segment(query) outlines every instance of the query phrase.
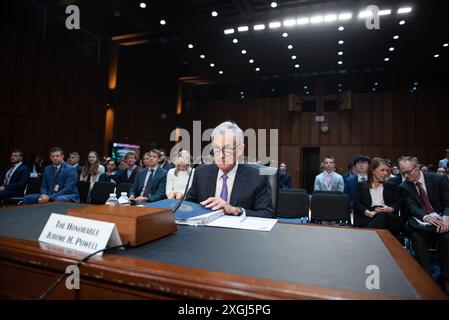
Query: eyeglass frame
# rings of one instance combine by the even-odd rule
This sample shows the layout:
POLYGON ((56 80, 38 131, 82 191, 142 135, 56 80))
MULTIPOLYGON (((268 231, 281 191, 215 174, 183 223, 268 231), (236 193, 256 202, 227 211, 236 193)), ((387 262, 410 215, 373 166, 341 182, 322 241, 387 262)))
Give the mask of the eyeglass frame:
POLYGON ((400 174, 404 176, 408 176, 408 175, 412 174, 412 173, 418 166, 418 164, 415 164, 415 165, 412 169, 408 170, 405 172, 400 171, 400 174))
POLYGON ((215 156, 216 155, 220 155, 222 152, 225 156, 229 156, 232 155, 235 150, 240 146, 243 144, 240 144, 235 146, 231 149, 232 148, 227 148, 227 146, 221 147, 223 148, 216 147, 212 147, 210 153, 215 156))

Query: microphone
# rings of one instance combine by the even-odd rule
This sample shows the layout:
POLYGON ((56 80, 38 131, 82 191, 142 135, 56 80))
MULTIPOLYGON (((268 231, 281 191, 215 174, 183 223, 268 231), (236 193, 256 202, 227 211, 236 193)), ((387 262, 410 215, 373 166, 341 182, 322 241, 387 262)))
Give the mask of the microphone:
POLYGON ((192 174, 194 170, 194 168, 190 166, 190 171, 187 183, 185 188, 184 193, 181 199, 176 205, 173 210, 173 213, 177 213, 176 212, 179 208, 184 200, 185 200, 187 193, 188 189, 192 174))

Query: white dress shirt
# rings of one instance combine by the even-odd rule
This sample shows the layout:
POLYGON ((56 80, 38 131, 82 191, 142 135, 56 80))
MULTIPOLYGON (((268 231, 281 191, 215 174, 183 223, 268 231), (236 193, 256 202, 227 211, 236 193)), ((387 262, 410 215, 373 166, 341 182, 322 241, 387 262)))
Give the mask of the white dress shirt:
MULTIPOLYGON (((184 193, 189 177, 189 171, 178 171, 178 176, 175 175, 175 172, 176 168, 172 168, 168 171, 167 175, 166 186, 166 193, 167 197, 171 192, 175 192, 184 193)), ((192 170, 192 174, 190 180, 188 189, 190 188, 193 180, 194 172, 195 169, 190 169, 192 170)))
MULTIPOLYGON (((238 161, 235 166, 227 173, 227 185, 228 195, 227 203, 230 203, 231 196, 233 188, 233 185, 235 181, 235 178, 238 167, 238 161)), ((215 197, 220 198, 221 190, 222 192, 223 182, 222 178, 224 174, 224 173, 220 168, 217 175, 216 186, 215 197)))
POLYGON ((11 178, 15 171, 22 163, 23 162, 18 162, 20 163, 17 163, 7 171, 6 176, 5 174, 4 186, 6 186, 8 185, 11 178), (9 175, 8 173, 12 170, 12 171, 9 175))
POLYGON ((370 194, 371 194, 372 202, 371 206, 373 207, 376 206, 380 206, 385 205, 385 203, 383 197, 383 191, 384 189, 383 184, 380 184, 377 188, 371 187, 373 188, 369 188, 370 194))

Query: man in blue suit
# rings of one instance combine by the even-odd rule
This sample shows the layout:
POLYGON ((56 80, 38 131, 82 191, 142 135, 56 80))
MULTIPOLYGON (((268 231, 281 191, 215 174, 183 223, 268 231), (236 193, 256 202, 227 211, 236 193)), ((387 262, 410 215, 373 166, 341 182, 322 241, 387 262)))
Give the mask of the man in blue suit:
POLYGON ((363 182, 367 181, 368 177, 367 178, 370 161, 370 157, 363 155, 359 155, 354 159, 353 164, 355 168, 355 172, 356 174, 345 179, 344 184, 344 193, 348 195, 351 201, 351 203, 355 200, 356 196, 356 189, 358 182, 363 182))
POLYGON ((244 150, 244 137, 243 132, 235 123, 227 121, 221 124, 214 129, 211 136, 212 140, 212 153, 214 157, 214 164, 204 165, 195 169, 192 185, 186 196, 187 200, 199 203, 208 208, 215 210, 223 209, 226 214, 238 216, 242 215, 253 216, 268 218, 274 218, 270 184, 266 175, 261 175, 258 169, 246 164, 236 161, 243 156, 244 150))
POLYGON ((278 186, 281 189, 285 189, 285 188, 289 189, 291 188, 291 184, 292 178, 291 174, 286 171, 287 170, 287 166, 285 162, 282 162, 280 165, 279 169, 278 186))
POLYGON ((52 163, 45 168, 43 174, 40 192, 40 194, 33 194, 25 196, 24 201, 25 204, 38 203, 42 204, 54 201, 57 202, 79 202, 79 194, 77 186, 78 175, 76 169, 63 161, 64 157, 64 154, 62 149, 58 147, 53 147, 50 151, 50 159, 52 163))
POLYGON ((8 197, 22 197, 24 193, 28 181, 29 175, 29 170, 27 166, 22 163, 23 155, 23 151, 16 149, 12 151, 10 158, 10 167, 4 172, 0 176, 0 201, 2 201, 8 197))
POLYGON ((129 192, 129 198, 137 203, 158 201, 166 198, 166 184, 167 170, 163 169, 159 164, 160 158, 160 150, 154 149, 145 153, 143 158, 143 162, 146 168, 138 173, 129 192))

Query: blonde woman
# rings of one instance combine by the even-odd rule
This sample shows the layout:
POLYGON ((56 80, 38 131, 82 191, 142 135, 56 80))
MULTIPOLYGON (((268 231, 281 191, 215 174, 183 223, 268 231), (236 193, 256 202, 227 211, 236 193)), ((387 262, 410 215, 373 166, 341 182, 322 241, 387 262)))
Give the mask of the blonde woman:
POLYGON ((190 168, 190 153, 185 150, 181 150, 178 154, 174 162, 175 164, 175 168, 173 168, 168 171, 166 185, 166 194, 168 199, 180 199, 183 197, 189 176, 190 172, 192 174, 190 178, 189 185, 189 189, 193 181, 194 169, 190 168))
POLYGON ((90 152, 89 152, 87 161, 83 168, 80 178, 81 181, 89 181, 90 183, 90 187, 92 190, 93 185, 98 181, 101 174, 105 173, 105 168, 100 163, 100 159, 98 154, 96 151, 92 151, 90 152))

